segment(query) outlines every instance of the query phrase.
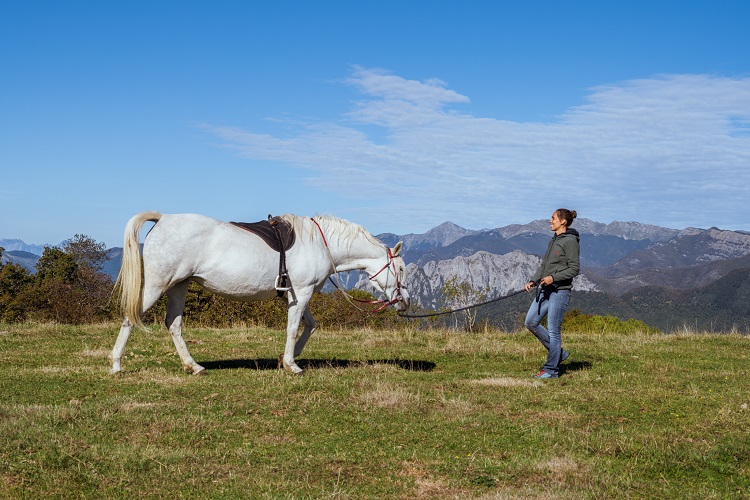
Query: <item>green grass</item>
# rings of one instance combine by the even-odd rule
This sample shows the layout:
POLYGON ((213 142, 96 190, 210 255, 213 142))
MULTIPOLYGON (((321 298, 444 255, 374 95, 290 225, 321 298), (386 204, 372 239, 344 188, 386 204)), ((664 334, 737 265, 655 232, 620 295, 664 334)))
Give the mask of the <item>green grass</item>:
POLYGON ((117 334, 117 325, 79 327, 29 324, 0 326, 0 498, 321 498, 483 497, 488 498, 750 498, 750 339, 737 335, 586 334, 564 333, 565 345, 573 354, 561 379, 543 382, 530 378, 543 362, 542 348, 531 335, 496 332, 404 331, 320 331, 311 340, 300 362, 306 373, 300 378, 274 368, 283 346, 282 332, 253 328, 218 330, 187 327, 186 335, 192 355, 210 371, 204 378, 185 374, 166 331, 133 332, 120 376, 110 376, 107 357, 117 334))

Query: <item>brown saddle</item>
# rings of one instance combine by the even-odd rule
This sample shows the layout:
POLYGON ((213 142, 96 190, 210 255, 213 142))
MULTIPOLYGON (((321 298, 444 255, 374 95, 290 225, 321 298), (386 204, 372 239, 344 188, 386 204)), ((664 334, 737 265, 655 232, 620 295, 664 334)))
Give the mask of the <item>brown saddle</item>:
POLYGON ((269 214, 268 219, 253 223, 229 222, 238 227, 258 235, 267 244, 274 250, 280 254, 279 273, 275 283, 275 287, 280 298, 284 293, 292 289, 288 281, 285 252, 293 246, 296 240, 296 235, 293 226, 280 217, 273 217, 269 214))
POLYGON ((296 234, 292 225, 280 217, 271 217, 269 214, 269 219, 252 223, 242 222, 229 222, 232 224, 255 234, 258 236, 276 252, 283 252, 290 249, 294 244, 296 240, 296 234))

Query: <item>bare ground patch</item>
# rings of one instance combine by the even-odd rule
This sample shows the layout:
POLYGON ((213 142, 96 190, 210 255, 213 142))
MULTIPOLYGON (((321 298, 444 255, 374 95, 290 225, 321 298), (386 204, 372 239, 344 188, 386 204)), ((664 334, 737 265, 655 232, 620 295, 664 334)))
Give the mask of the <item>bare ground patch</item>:
POLYGON ((103 349, 86 349, 81 352, 81 356, 88 357, 102 358, 107 359, 111 352, 111 350, 103 349))
POLYGON ((494 378, 479 379, 471 381, 472 383, 486 386, 509 387, 525 387, 538 388, 542 386, 542 384, 536 381, 532 380, 509 377, 492 377, 494 378))
POLYGON ((413 394, 406 389, 392 384, 378 384, 375 388, 362 394, 359 398, 361 402, 370 407, 405 409, 419 404, 420 399, 419 395, 413 394))
POLYGON ((103 367, 93 366, 51 366, 50 365, 24 370, 25 372, 34 373, 49 375, 89 374, 103 371, 103 367))
POLYGON ((125 412, 134 411, 146 408, 153 408, 157 406, 155 403, 147 402, 148 403, 134 402, 129 402, 121 405, 119 409, 125 412))
POLYGON ((402 468, 398 475, 404 477, 411 478, 414 480, 416 488, 414 492, 414 497, 419 498, 461 498, 465 493, 460 490, 449 487, 446 481, 436 477, 428 471, 425 465, 416 460, 410 460, 402 463, 402 468))

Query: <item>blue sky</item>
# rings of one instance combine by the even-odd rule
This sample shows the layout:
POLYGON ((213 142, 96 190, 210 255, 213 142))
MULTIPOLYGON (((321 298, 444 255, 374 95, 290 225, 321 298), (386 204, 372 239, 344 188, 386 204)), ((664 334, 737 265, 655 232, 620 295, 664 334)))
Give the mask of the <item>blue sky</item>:
POLYGON ((146 210, 201 213, 225 220, 258 221, 270 213, 333 214, 361 224, 374 233, 422 233, 447 220, 472 230, 545 219, 558 207, 575 208, 580 216, 603 222, 636 221, 679 229, 692 226, 750 230, 747 208, 750 190, 750 2, 602 1, 347 1, 77 2, 2 1, 0 16, 0 237, 54 245, 76 234, 86 234, 110 247, 121 246, 122 230, 132 214, 146 210))

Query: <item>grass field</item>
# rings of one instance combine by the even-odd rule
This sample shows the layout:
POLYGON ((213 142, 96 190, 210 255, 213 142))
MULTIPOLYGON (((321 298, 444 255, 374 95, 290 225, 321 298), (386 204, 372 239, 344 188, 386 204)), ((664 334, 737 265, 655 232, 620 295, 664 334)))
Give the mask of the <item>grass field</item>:
POLYGON ((276 369, 276 359, 284 344, 281 332, 252 328, 216 330, 187 327, 186 336, 193 356, 209 370, 207 377, 184 374, 167 331, 133 332, 120 376, 110 376, 108 358, 118 326, 0 325, 0 498, 467 498, 750 498, 750 338, 737 335, 586 334, 564 333, 565 346, 573 353, 561 379, 542 382, 530 378, 543 362, 542 348, 530 334, 435 331, 321 331, 311 340, 299 364, 307 370, 301 378, 276 369))

